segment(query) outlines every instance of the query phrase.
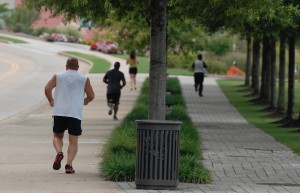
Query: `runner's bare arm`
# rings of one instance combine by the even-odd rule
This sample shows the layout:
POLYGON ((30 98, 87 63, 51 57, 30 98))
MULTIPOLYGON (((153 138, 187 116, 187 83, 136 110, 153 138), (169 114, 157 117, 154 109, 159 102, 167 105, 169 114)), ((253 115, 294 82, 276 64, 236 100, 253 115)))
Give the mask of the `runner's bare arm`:
POLYGON ((56 75, 53 75, 53 76, 46 85, 44 91, 47 98, 51 107, 55 106, 54 105, 54 100, 52 96, 52 90, 55 88, 56 84, 56 75))
POLYGON ((84 105, 86 105, 94 99, 94 92, 92 86, 91 86, 89 78, 88 77, 85 85, 85 89, 86 97, 84 100, 84 105))

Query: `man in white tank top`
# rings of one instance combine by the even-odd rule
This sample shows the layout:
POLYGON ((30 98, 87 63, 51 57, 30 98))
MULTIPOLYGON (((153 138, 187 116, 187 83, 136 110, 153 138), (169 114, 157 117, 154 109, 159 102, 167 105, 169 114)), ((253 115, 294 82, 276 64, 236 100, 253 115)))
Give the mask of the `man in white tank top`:
POLYGON ((76 173, 72 166, 72 163, 76 155, 78 148, 78 138, 82 132, 81 124, 82 116, 83 105, 86 105, 94 99, 94 94, 93 89, 88 78, 80 74, 78 71, 79 66, 77 58, 68 58, 66 66, 66 71, 55 74, 48 82, 45 87, 45 94, 48 100, 51 107, 54 107, 53 116, 53 134, 54 132, 53 144, 57 154, 55 160, 53 164, 53 169, 58 171, 61 167, 61 162, 64 157, 62 150, 63 144, 63 138, 65 130, 68 130, 69 136, 69 144, 67 152, 67 162, 65 166, 65 172, 69 174, 76 173), (55 87, 54 99, 52 95, 52 91, 55 87))

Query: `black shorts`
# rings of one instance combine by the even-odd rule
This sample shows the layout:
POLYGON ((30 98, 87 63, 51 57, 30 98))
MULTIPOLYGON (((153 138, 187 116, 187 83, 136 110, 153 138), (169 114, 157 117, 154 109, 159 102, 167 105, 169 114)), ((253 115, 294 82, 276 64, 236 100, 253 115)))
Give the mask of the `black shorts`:
POLYGON ((109 94, 105 95, 107 96, 107 102, 110 102, 117 105, 119 104, 120 96, 122 94, 109 94))
POLYGON ((66 129, 67 131, 68 129, 68 133, 71 135, 77 136, 81 135, 82 131, 81 124, 81 120, 74 118, 70 117, 58 116, 53 116, 53 132, 56 133, 64 133, 66 129))
POLYGON ((194 73, 194 79, 195 85, 202 84, 204 80, 204 73, 194 73))
POLYGON ((137 67, 132 67, 130 68, 129 69, 129 74, 137 74, 137 67))

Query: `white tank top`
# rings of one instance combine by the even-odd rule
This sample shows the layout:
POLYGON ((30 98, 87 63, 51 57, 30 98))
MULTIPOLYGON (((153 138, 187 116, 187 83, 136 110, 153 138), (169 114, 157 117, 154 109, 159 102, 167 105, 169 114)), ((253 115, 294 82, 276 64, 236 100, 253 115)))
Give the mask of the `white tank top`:
POLYGON ((197 73, 205 73, 205 71, 204 64, 202 60, 195 60, 194 63, 194 72, 197 73))
POLYGON ((84 90, 87 78, 79 73, 78 71, 74 70, 67 70, 63 72, 61 72, 56 74, 56 86, 54 96, 54 110, 53 115, 56 116, 61 116, 77 118, 77 119, 82 120, 82 114, 83 106, 84 102, 85 92, 84 90))

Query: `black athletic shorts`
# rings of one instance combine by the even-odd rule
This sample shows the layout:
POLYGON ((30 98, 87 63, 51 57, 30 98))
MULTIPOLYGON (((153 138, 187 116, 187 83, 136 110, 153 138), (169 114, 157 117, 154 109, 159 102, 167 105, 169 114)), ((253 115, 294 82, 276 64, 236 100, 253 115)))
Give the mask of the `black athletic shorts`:
POLYGON ((64 133, 66 129, 67 131, 68 129, 68 133, 71 135, 77 136, 81 135, 82 131, 81 124, 81 120, 74 118, 70 117, 58 116, 53 116, 53 132, 56 133, 64 133))
POLYGON ((122 94, 108 94, 105 96, 107 96, 107 100, 108 104, 109 102, 117 105, 119 104, 120 96, 122 94))
POLYGON ((137 74, 137 67, 130 67, 129 70, 129 74, 137 74))

